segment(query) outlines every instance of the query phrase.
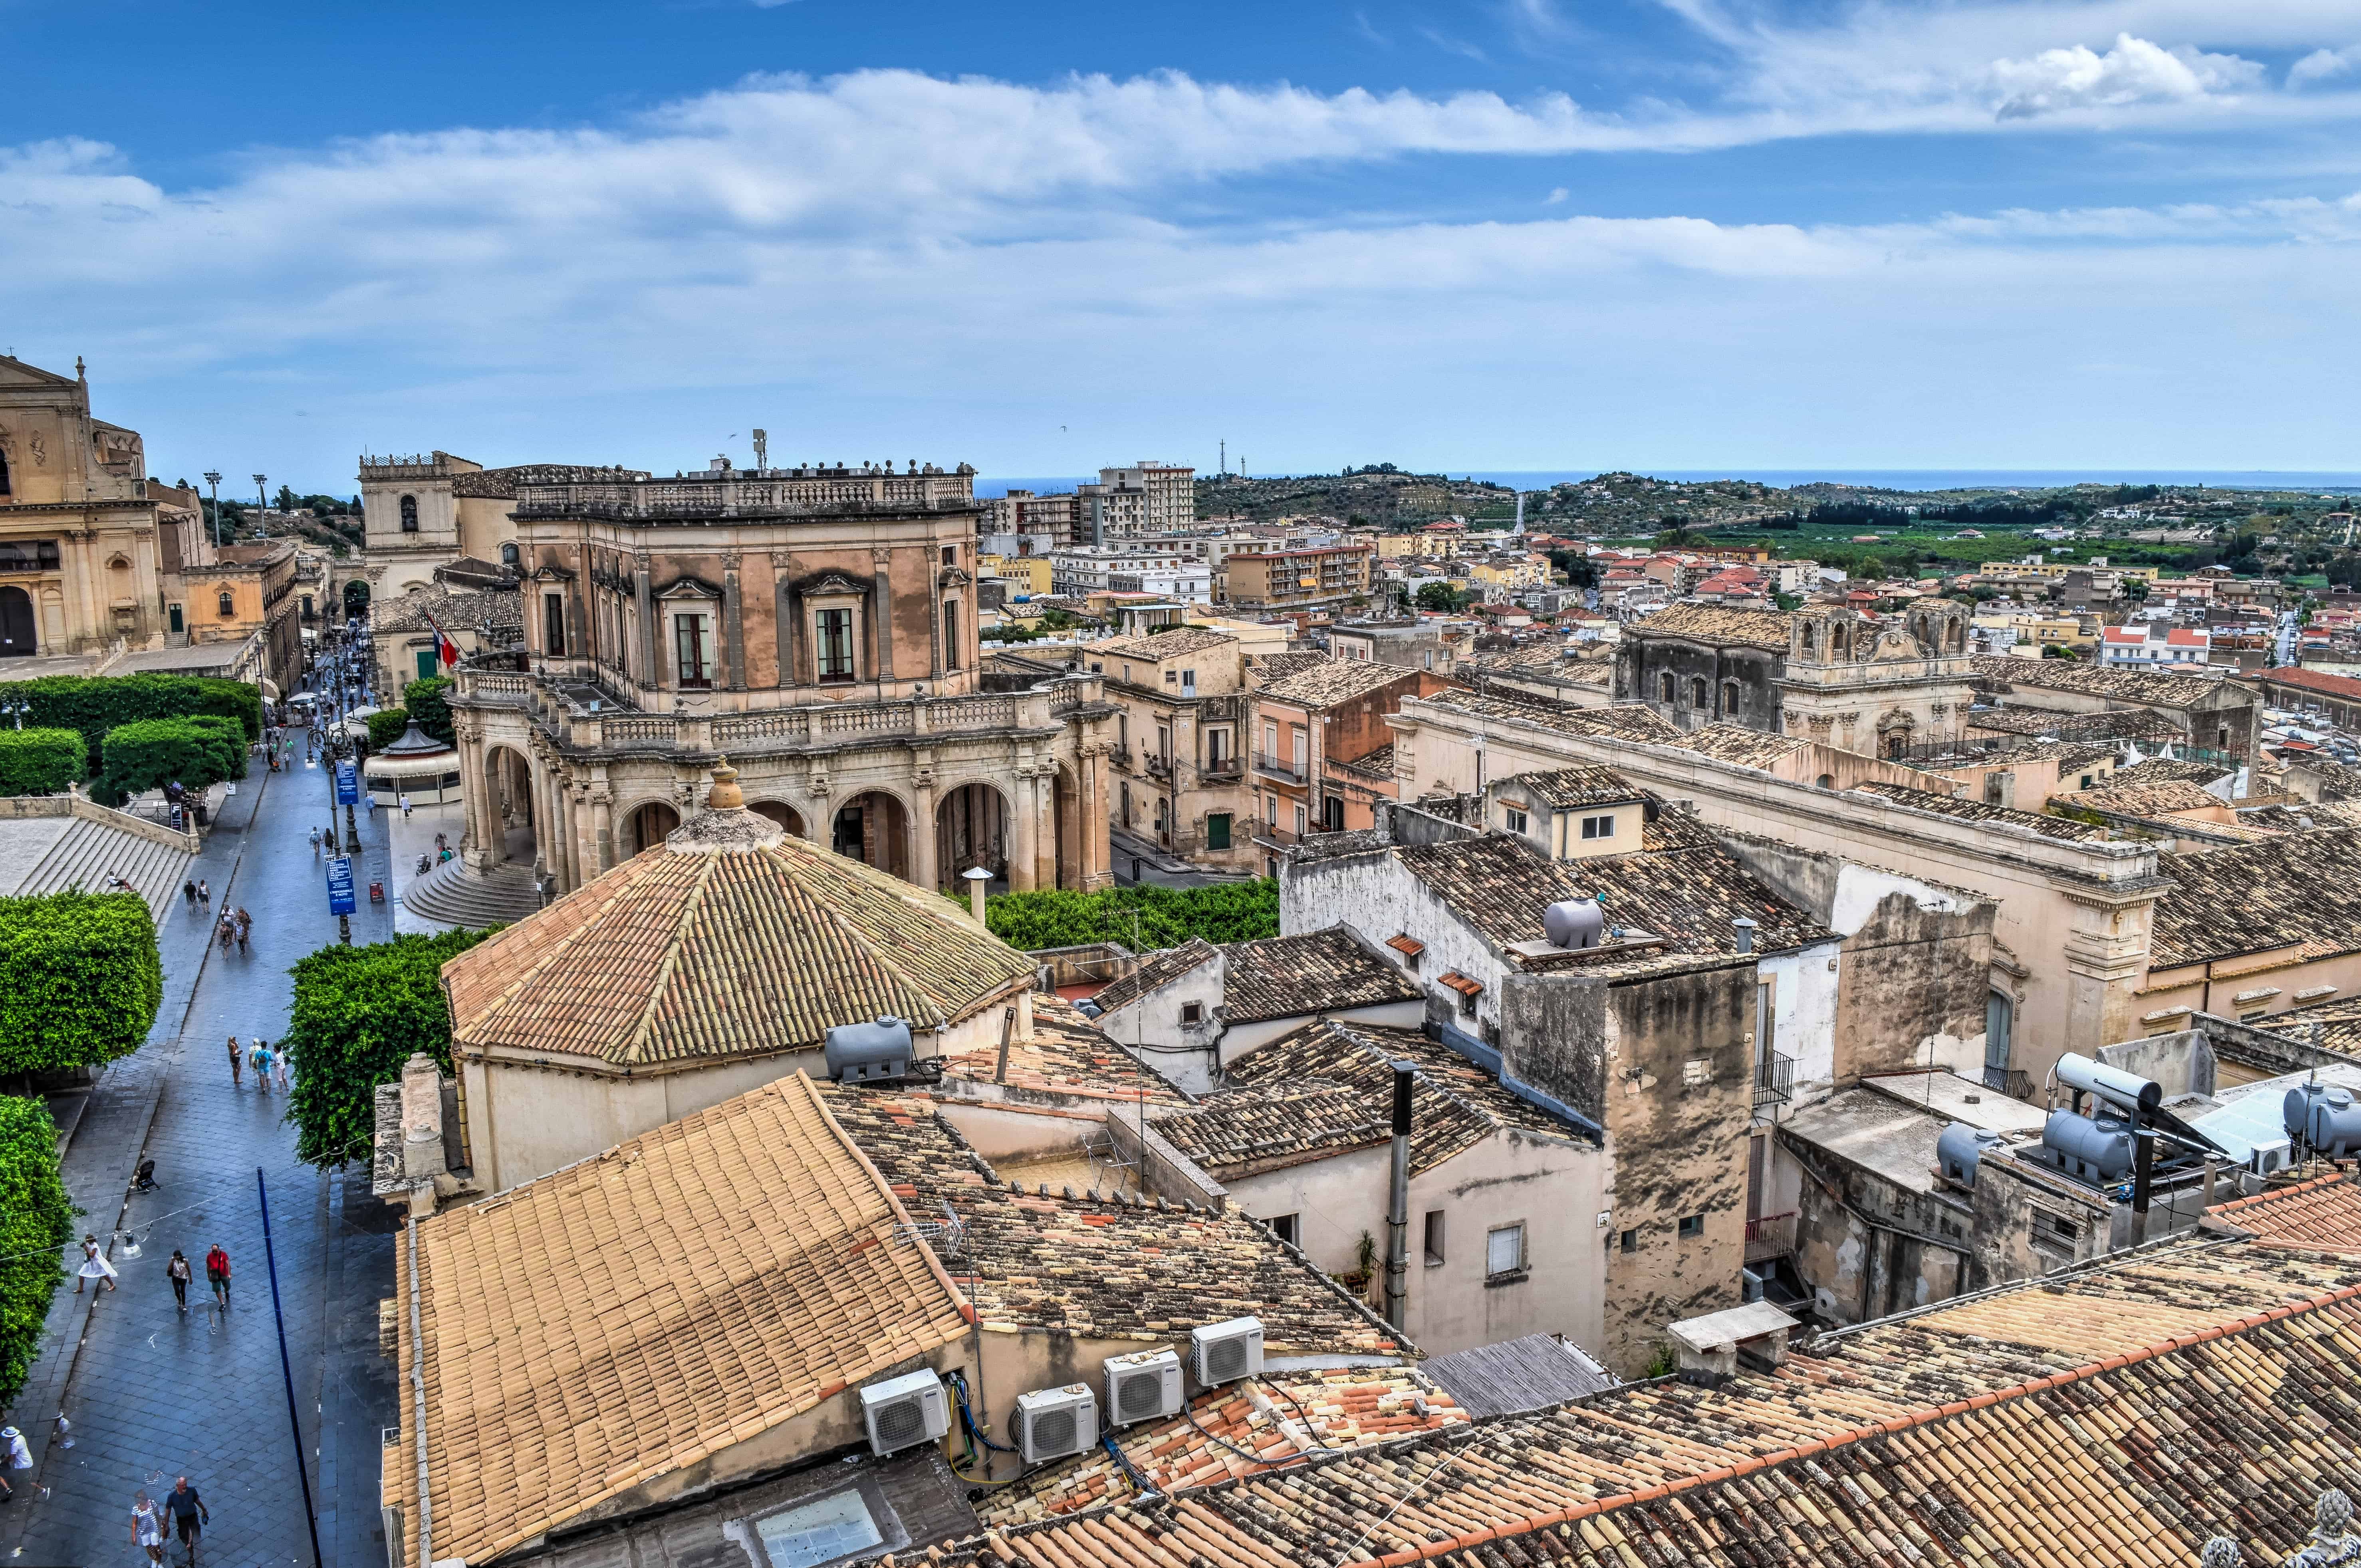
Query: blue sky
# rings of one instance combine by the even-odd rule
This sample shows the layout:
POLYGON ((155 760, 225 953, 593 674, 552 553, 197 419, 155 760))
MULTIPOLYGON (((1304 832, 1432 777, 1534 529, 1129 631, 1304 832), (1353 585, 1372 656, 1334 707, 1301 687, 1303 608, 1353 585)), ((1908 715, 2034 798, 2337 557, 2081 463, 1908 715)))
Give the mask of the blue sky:
POLYGON ((0 347, 56 368, 89 359, 101 415, 142 429, 161 475, 265 470, 306 488, 349 490, 356 453, 438 446, 477 458, 695 466, 766 426, 775 459, 971 461, 988 474, 1064 474, 1144 456, 1212 464, 1219 438, 1261 472, 1382 460, 1460 469, 1624 467, 2361 467, 2354 435, 2361 387, 2361 0, 1457 0, 1140 6, 738 0, 310 6, 136 0, 104 8, 0 0, 15 66, 0 112, 0 347))

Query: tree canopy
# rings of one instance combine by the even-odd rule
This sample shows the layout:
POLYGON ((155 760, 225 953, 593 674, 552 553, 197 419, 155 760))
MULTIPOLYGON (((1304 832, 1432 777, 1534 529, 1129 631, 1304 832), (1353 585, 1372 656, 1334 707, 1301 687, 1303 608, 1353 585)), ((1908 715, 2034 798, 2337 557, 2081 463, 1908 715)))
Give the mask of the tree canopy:
POLYGON ((102 775, 93 792, 110 805, 176 780, 193 792, 216 783, 247 776, 248 742, 236 722, 214 715, 193 715, 182 718, 147 719, 120 725, 108 731, 104 740, 102 775))
POLYGON ((323 1168, 367 1157, 374 1136, 374 1091, 379 1085, 396 1080, 410 1056, 423 1052, 449 1072, 450 1014, 438 978, 442 964, 481 941, 489 932, 456 930, 431 936, 401 935, 383 944, 325 946, 293 965, 293 1001, 285 1045, 291 1050, 294 1074, 287 1115, 298 1128, 298 1158, 323 1168))
POLYGON ((60 1256, 71 1239, 74 1209, 62 1181, 56 1147, 57 1129, 42 1101, 30 1097, 0 1096, 0 1406, 17 1395, 43 1341, 45 1319, 53 1293, 65 1276, 60 1256))
POLYGON ((0 898, 0 1075, 47 1073, 103 1064, 137 1050, 148 1036, 162 997, 162 974, 154 925, 145 902, 137 894, 68 892, 33 896, 0 898))
POLYGON ((86 744, 79 731, 61 728, 36 728, 24 729, 0 729, 0 796, 59 795, 88 773, 86 744))
POLYGON ((412 681, 404 687, 402 706, 425 734, 448 745, 456 744, 455 733, 446 697, 452 683, 448 677, 434 676, 412 681))
POLYGON ((1278 885, 1272 879, 1257 879, 1251 882, 1189 889, 1140 885, 1087 894, 1070 892, 1010 893, 988 900, 985 926, 1005 942, 1026 950, 1115 941, 1137 952, 1176 946, 1194 937, 1220 944, 1279 935, 1278 885))

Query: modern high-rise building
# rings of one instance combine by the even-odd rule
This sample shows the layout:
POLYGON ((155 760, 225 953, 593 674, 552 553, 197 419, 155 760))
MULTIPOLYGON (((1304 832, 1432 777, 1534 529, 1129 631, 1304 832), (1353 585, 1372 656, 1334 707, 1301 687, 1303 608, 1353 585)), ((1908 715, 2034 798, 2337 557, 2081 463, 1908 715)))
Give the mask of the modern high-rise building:
POLYGON ((1098 484, 1078 486, 1082 515, 1092 541, 1099 543, 1142 535, 1178 532, 1194 527, 1193 466, 1142 460, 1131 466, 1102 467, 1098 484))

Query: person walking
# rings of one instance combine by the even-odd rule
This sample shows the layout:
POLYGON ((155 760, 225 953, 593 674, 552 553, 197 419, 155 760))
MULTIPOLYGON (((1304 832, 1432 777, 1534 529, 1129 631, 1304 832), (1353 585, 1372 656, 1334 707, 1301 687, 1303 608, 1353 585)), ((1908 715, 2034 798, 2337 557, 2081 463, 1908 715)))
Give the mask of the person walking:
POLYGON ((241 954, 247 953, 251 921, 251 916, 243 906, 238 906, 236 912, 236 944, 241 954))
POLYGON ((187 1288, 192 1278, 192 1268, 181 1249, 174 1249, 167 1266, 168 1275, 178 1303, 178 1310, 184 1314, 187 1310, 187 1288))
POLYGON ((210 892, 208 883, 203 879, 200 879, 197 883, 197 897, 199 905, 209 911, 210 904, 210 892))
POLYGON ((283 1095, 290 1091, 291 1069, 289 1054, 283 1044, 273 1054, 273 1069, 279 1091, 283 1095))
POLYGON ((178 1538, 188 1552, 187 1563, 193 1568, 202 1534, 202 1525, 210 1523, 209 1513, 199 1493, 190 1486, 188 1477, 184 1475, 177 1476, 174 1490, 165 1498, 165 1507, 174 1522, 178 1538))
POLYGON ((406 792, 401 792, 398 796, 401 810, 405 820, 410 819, 412 813, 412 802, 406 792))
POLYGON ((210 1249, 204 1260, 205 1269, 218 1305, 225 1310, 230 1304, 231 1288, 231 1266, 229 1256, 217 1242, 210 1249))
POLYGON ((150 1563, 159 1568, 165 1562, 161 1509, 142 1491, 134 1496, 131 1522, 131 1541, 145 1552, 150 1563))
POLYGON ((108 1292, 115 1289, 115 1280, 117 1273, 105 1257, 94 1235, 86 1234, 82 1243, 83 1260, 78 1270, 77 1295, 81 1294, 88 1282, 94 1279, 101 1281, 108 1292))
POLYGON ((227 1037, 227 1052, 233 1074, 234 1090, 242 1090, 243 1052, 237 1036, 233 1034, 227 1037))
POLYGON ((184 900, 188 907, 193 910, 196 904, 196 888, 193 880, 184 880, 184 900))
MULTIPOLYGON (((0 1457, 5 1457, 5 1467, 8 1472, 19 1475, 32 1469, 33 1460, 27 1442, 22 1433, 13 1423, 0 1427, 0 1457)), ((0 1477, 0 1498, 13 1497, 13 1488, 5 1477, 0 1477)))
POLYGON ((270 1054, 266 1041, 258 1036, 254 1042, 249 1062, 257 1075, 258 1091, 267 1096, 270 1091, 270 1054))
POLYGON ((314 851, 315 858, 319 855, 322 843, 322 835, 320 829, 314 827, 309 834, 311 845, 314 851))

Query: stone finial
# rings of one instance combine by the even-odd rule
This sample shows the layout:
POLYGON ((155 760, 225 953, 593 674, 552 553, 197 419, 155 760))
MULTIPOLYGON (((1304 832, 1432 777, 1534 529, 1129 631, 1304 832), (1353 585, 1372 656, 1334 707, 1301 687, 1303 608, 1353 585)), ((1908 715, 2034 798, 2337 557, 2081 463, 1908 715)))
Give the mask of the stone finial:
POLYGON ((2322 1493, 2316 1503, 2313 1540, 2323 1544, 2340 1541, 2348 1533, 2354 1512, 2354 1506, 2348 1495, 2339 1488, 2331 1487, 2322 1493))
POLYGON ((2201 1552, 2201 1568, 2240 1568, 2242 1554, 2240 1546, 2235 1540, 2224 1535, 2216 1535, 2206 1541, 2201 1552))
POLYGON ((745 803, 742 792, 737 784, 738 773, 723 756, 712 772, 712 784, 706 802, 709 808, 717 811, 743 808, 745 803))

